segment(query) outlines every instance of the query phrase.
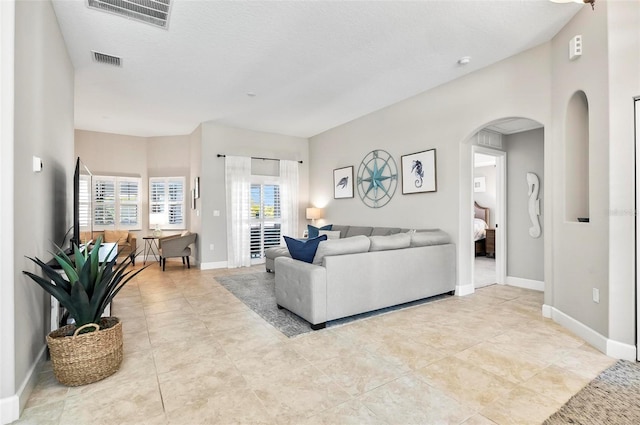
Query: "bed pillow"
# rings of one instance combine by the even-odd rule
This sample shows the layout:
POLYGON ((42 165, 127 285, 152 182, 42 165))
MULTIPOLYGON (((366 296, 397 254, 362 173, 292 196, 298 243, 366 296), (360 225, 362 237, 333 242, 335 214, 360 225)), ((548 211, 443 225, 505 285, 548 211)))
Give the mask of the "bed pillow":
POLYGON ((417 232, 410 234, 411 241, 410 244, 411 247, 416 247, 434 245, 438 245, 451 243, 451 238, 448 234, 443 231, 439 230, 431 230, 429 231, 421 232, 417 232))
POLYGON ((327 237, 329 240, 336 239, 340 239, 341 233, 339 230, 319 230, 319 235, 327 235, 327 237))
POLYGON ((384 236, 369 236, 371 243, 369 251, 381 251, 386 250, 401 249, 410 247, 411 237, 408 233, 400 233, 384 236))
POLYGON ((327 240, 326 234, 315 238, 304 240, 295 239, 287 236, 283 236, 290 254, 293 259, 303 261, 308 263, 312 263, 320 242, 327 240))
POLYGON ((332 229, 332 225, 330 224, 319 228, 314 226, 310 225, 307 226, 308 234, 308 238, 315 238, 319 236, 319 232, 320 230, 324 230, 331 231, 332 229))

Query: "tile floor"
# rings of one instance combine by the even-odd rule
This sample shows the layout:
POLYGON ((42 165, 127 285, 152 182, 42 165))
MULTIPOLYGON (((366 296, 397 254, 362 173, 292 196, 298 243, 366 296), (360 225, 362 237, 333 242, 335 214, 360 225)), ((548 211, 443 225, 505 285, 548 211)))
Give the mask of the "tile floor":
POLYGON ((125 358, 119 372, 105 380, 81 387, 67 388, 57 383, 47 362, 40 374, 39 382, 17 424, 268 424, 539 424, 613 361, 562 328, 541 316, 542 293, 497 284, 480 289, 469 297, 453 297, 288 339, 257 316, 214 280, 221 275, 262 271, 263 266, 240 270, 187 270, 179 263, 168 263, 164 273, 153 265, 116 297, 113 312, 123 320, 125 358))

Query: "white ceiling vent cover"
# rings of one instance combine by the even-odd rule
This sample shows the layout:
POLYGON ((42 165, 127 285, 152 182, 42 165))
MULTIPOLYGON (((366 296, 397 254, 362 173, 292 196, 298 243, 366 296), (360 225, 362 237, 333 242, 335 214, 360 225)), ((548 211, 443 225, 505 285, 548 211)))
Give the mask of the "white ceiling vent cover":
POLYGON ((171 0, 87 0, 88 7, 127 17, 128 18, 140 21, 164 28, 168 28, 168 24, 171 2, 171 0))
POLYGON ((110 55, 102 53, 95 51, 91 51, 92 57, 94 62, 101 63, 113 66, 122 67, 122 61, 120 57, 110 55))

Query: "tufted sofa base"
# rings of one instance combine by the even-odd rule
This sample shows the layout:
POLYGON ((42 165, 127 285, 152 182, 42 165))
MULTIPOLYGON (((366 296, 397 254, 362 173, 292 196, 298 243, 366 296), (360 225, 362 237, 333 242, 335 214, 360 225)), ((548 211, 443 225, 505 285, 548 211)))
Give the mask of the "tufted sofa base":
POLYGON ((279 307, 285 308, 306 320, 315 328, 320 329, 329 321, 455 291, 456 271, 455 246, 450 243, 393 250, 328 256, 324 257, 322 265, 310 264, 283 256, 275 258, 276 273, 275 278, 276 301, 279 307))

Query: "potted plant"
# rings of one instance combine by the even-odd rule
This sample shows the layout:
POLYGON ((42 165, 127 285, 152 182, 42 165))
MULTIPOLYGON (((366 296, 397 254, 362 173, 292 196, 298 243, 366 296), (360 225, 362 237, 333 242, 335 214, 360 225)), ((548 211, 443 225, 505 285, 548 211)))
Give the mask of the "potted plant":
POLYGON ((144 267, 136 271, 127 269, 132 262, 132 256, 128 256, 123 262, 116 264, 117 255, 113 255, 113 250, 118 248, 115 243, 108 256, 111 260, 100 263, 98 249, 103 241, 100 236, 91 251, 74 246, 71 258, 60 248, 54 257, 64 274, 37 258, 27 257, 39 266, 45 277, 26 271, 22 272, 32 279, 59 302, 67 311, 75 323, 61 327, 48 335, 47 340, 55 376, 62 384, 73 386, 83 385, 103 379, 117 371, 123 358, 122 339, 122 324, 117 317, 101 317, 105 309, 125 284, 142 271, 144 267))

